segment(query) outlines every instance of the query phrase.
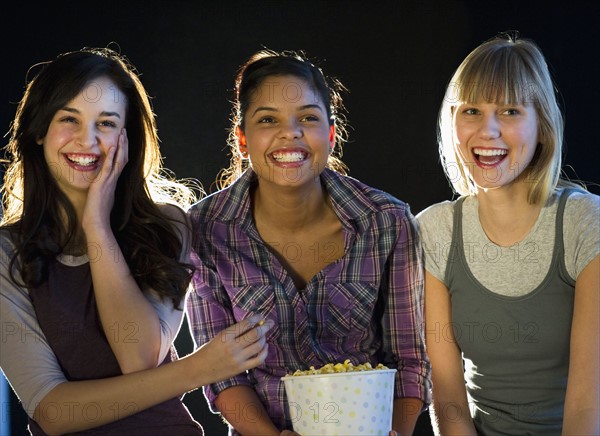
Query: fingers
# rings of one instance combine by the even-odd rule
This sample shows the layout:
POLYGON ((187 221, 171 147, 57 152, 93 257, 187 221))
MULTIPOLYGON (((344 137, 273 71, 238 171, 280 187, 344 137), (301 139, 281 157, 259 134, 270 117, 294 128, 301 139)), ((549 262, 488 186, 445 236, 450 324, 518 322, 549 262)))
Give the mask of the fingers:
POLYGON ((229 350, 229 354, 237 357, 247 370, 262 363, 268 354, 268 348, 266 342, 266 333, 276 324, 271 320, 265 320, 259 316, 252 316, 244 320, 225 329, 219 333, 220 339, 225 347, 229 350))
POLYGON ((263 319, 239 336, 239 339, 245 342, 250 344, 261 340, 265 338, 266 333, 275 325, 274 321, 267 319, 265 320, 263 319))
POLYGON ((267 357, 269 349, 266 339, 266 333, 276 324, 271 320, 267 320, 261 323, 264 318, 260 316, 252 316, 221 331, 211 340, 199 348, 194 354, 201 361, 204 368, 208 368, 210 375, 210 383, 231 377, 263 364, 267 357))
POLYGON ((111 174, 115 159, 115 155, 117 152, 117 147, 111 147, 107 150, 106 157, 104 163, 102 167, 102 172, 106 174, 107 175, 111 174))
POLYGON ((245 361, 243 371, 257 367, 263 363, 267 357, 268 353, 268 345, 264 344, 258 353, 250 355, 252 356, 245 361))
POLYGON ((122 129, 117 138, 117 143, 115 146, 111 146, 107 149, 104 163, 102 169, 102 173, 104 173, 104 177, 107 179, 111 177, 118 178, 124 167, 128 161, 128 140, 126 130, 122 129))
POLYGON ((268 346, 266 337, 266 333, 275 325, 274 321, 267 319, 257 325, 238 337, 241 344, 246 344, 240 354, 246 359, 245 365, 247 370, 261 365, 266 359, 268 355, 268 346))
POLYGON ((274 321, 264 318, 259 315, 252 315, 238 323, 231 326, 225 330, 230 334, 234 334, 235 337, 248 343, 253 343, 260 339, 268 330, 274 326, 274 321))
POLYGON ((260 316, 256 314, 254 314, 243 320, 237 324, 239 327, 240 336, 254 327, 262 321, 264 321, 264 319, 260 316))
POLYGON ((118 169, 122 170, 122 169, 128 161, 128 154, 129 154, 127 133, 125 128, 123 128, 119 136, 118 141, 117 148, 116 163, 121 167, 118 169))

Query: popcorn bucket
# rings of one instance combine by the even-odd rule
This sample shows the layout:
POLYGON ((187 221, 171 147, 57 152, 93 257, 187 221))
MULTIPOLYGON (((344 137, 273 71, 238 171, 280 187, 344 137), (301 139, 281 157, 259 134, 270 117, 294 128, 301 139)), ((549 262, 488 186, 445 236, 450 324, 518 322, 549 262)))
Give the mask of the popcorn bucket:
POLYGON ((392 421, 395 369, 374 370, 339 373, 292 376, 283 377, 291 417, 294 431, 302 435, 329 435, 382 435, 387 436, 392 428, 392 421))

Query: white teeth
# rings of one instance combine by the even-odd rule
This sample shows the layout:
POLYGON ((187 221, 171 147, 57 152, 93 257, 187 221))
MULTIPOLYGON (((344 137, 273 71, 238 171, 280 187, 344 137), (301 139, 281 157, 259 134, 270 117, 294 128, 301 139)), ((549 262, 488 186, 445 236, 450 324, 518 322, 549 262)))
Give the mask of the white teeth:
POLYGON ((276 152, 272 154, 273 159, 279 162, 285 163, 302 161, 305 157, 305 153, 297 151, 293 152, 276 152))
POLYGON ((67 157, 70 161, 75 163, 81 166, 89 166, 94 164, 98 161, 98 157, 92 156, 69 155, 68 155, 67 157))
POLYGON ((475 148, 473 151, 475 154, 485 156, 496 156, 505 155, 507 154, 507 150, 501 149, 491 149, 479 148, 475 148))

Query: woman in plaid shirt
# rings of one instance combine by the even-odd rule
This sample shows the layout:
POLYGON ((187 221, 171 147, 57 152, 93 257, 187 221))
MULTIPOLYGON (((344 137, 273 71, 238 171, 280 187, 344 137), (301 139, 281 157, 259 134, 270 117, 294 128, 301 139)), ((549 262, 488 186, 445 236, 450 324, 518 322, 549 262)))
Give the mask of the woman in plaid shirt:
MULTIPOLYGON (((326 79, 321 70, 297 53, 261 51, 250 58, 237 74, 231 138, 232 163, 219 180, 222 190, 198 202, 190 211, 194 229, 193 246, 199 259, 194 280, 196 290, 189 299, 188 312, 197 346, 205 343, 222 329, 255 313, 276 324, 267 334, 269 353, 263 365, 228 380, 205 387, 205 393, 212 409, 221 413, 236 434, 278 435, 300 416, 290 414, 281 377, 297 369, 350 359, 354 363, 382 363, 397 370, 393 427, 403 434, 410 434, 424 405, 429 403, 430 365, 424 349, 423 312, 423 272, 420 246, 415 221, 406 203, 344 175, 344 166, 338 157, 343 128, 340 95, 341 85, 326 79)), ((344 420, 340 412, 328 418, 344 420)))

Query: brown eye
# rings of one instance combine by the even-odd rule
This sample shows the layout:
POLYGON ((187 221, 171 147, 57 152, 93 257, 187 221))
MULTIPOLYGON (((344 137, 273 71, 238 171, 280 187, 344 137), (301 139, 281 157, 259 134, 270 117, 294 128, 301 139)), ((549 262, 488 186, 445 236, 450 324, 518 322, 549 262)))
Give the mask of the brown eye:
POLYGON ((99 126, 104 127, 108 127, 112 128, 117 127, 117 124, 114 122, 109 120, 105 120, 98 123, 99 126))

